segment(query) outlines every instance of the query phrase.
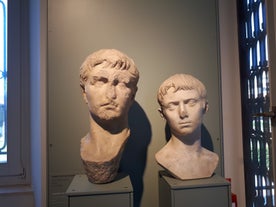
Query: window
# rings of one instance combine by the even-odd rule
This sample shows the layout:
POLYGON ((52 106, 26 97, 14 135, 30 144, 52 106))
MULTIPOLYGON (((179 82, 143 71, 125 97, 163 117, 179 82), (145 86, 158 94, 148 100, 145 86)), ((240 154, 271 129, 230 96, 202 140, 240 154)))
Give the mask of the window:
POLYGON ((274 199, 274 187, 272 161, 272 136, 271 121, 269 117, 258 116, 257 114, 268 112, 270 104, 269 71, 267 45, 266 3, 266 0, 238 0, 239 26, 240 64, 241 83, 242 105, 243 127, 243 138, 244 156, 245 174, 246 194, 246 202, 248 207, 256 207, 275 206, 274 199))
POLYGON ((29 77, 28 64, 29 60, 28 55, 28 19, 26 5, 27 5, 25 1, 0 0, 1 4, 1 8, 0 15, 7 15, 1 17, 0 30, 0 50, 2 53, 0 59, 0 104, 0 154, 1 158, 0 165, 0 185, 13 184, 18 184, 27 183, 29 172, 26 172, 29 161, 29 98, 29 77))
POLYGON ((5 131, 6 133, 6 114, 7 98, 6 94, 7 90, 7 59, 6 60, 7 52, 6 44, 7 42, 7 0, 1 0, 0 3, 0 163, 7 163, 7 137, 5 131))

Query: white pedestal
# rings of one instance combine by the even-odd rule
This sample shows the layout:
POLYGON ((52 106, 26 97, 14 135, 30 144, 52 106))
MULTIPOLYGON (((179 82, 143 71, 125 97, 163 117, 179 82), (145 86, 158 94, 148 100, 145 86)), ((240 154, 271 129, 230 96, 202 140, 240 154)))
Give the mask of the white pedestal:
POLYGON ((190 180, 183 181, 178 179, 174 178, 164 171, 159 171, 159 207, 201 207, 205 206, 216 207, 231 207, 231 196, 230 183, 222 177, 218 175, 215 175, 209 178, 190 180))
POLYGON ((119 177, 114 181, 110 183, 104 184, 94 184, 89 182, 86 175, 76 175, 73 179, 66 192, 68 199, 68 207, 119 207, 117 206, 124 207, 133 207, 133 190, 131 182, 129 176, 119 177))

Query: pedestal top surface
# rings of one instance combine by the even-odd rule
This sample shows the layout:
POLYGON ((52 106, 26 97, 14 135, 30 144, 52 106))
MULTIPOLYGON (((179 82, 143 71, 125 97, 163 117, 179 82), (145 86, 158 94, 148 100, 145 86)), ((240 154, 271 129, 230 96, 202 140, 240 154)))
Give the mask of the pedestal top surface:
POLYGON ((160 171, 159 174, 159 176, 164 178, 165 181, 169 184, 172 189, 194 188, 201 187, 223 186, 227 186, 231 184, 226 180, 226 179, 219 175, 215 174, 212 176, 208 178, 197 179, 187 180, 182 180, 172 177, 168 172, 164 171, 160 171))

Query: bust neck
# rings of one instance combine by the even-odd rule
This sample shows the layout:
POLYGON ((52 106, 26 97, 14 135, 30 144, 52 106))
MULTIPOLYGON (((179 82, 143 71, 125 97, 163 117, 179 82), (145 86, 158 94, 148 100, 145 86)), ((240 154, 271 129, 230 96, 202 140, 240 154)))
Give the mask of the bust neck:
POLYGON ((202 147, 201 144, 201 139, 199 138, 193 141, 191 145, 191 142, 186 142, 174 136, 173 135, 167 144, 170 148, 175 150, 175 152, 184 152, 190 155, 196 153, 200 153, 202 147))
POLYGON ((112 159, 117 156, 120 156, 120 154, 123 150, 126 142, 130 134, 130 130, 128 127, 128 125, 120 126, 119 130, 108 131, 106 128, 101 126, 96 122, 92 120, 90 123, 90 128, 89 132, 81 141, 81 155, 84 160, 97 162, 108 161, 112 159))

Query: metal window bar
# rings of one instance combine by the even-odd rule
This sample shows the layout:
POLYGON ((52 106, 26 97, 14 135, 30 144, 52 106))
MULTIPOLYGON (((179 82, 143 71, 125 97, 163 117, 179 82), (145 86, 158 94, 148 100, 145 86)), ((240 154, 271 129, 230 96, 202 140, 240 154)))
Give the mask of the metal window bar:
POLYGON ((7 161, 7 137, 6 132, 7 126, 6 122, 7 112, 7 0, 0 0, 0 19, 1 23, 0 34, 0 41, 1 45, 0 52, 1 57, 0 58, 0 163, 6 163, 7 161))
POLYGON ((243 28, 241 29, 242 51, 244 51, 243 58, 241 65, 242 82, 247 83, 245 84, 241 85, 247 89, 243 89, 242 94, 246 93, 243 97, 243 125, 246 126, 244 137, 244 151, 246 159, 245 160, 245 171, 246 185, 247 207, 269 207, 276 206, 273 199, 274 189, 274 184, 272 172, 272 146, 271 141, 272 139, 270 118, 264 117, 254 116, 254 114, 261 113, 269 110, 270 103, 269 94, 269 81, 268 72, 269 68, 268 64, 267 47, 266 19, 265 0, 242 0, 240 13, 242 13, 240 21, 243 28))

